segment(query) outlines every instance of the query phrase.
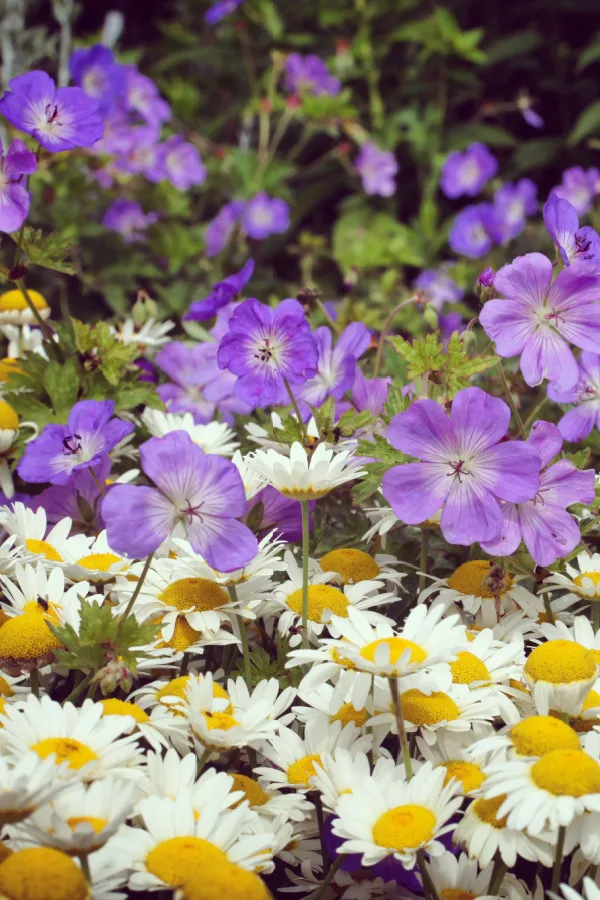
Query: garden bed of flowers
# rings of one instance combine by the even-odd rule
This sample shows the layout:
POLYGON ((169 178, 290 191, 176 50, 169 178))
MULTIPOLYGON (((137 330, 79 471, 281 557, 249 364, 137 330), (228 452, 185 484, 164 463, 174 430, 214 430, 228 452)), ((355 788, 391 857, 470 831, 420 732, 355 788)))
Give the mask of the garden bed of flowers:
MULTIPOLYGON (((314 3, 320 28, 332 28, 338 43, 321 57, 311 52, 310 14, 265 0, 181 4, 181 18, 163 22, 164 53, 147 68, 126 42, 122 16, 110 12, 100 33, 72 36, 77 12, 69 0, 55 0, 56 26, 28 31, 29 4, 14 1, 0 26, 3 59, 0 116, 0 900, 265 900, 295 896, 323 900, 544 900, 600 900, 600 501, 596 471, 600 397, 600 171, 574 162, 551 181, 555 138, 512 139, 509 125, 543 134, 544 121, 527 91, 486 101, 460 134, 446 125, 447 111, 479 89, 479 70, 540 46, 521 30, 488 46, 483 29, 464 29, 446 5, 427 13, 387 2, 314 3), (408 46, 402 61, 408 86, 435 74, 436 95, 419 110, 408 88, 401 110, 388 103, 385 56, 408 46), (417 201, 405 217, 396 201, 404 187, 417 201)), ((593 153, 600 116, 598 101, 578 110, 565 145, 593 153)), ((580 72, 600 58, 598 40, 578 60, 580 72)))

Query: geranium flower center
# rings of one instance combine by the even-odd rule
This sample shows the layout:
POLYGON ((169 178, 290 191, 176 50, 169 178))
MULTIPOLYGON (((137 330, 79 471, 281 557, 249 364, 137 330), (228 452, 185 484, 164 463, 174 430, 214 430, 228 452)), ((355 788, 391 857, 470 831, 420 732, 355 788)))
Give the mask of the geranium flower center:
POLYGON ((464 793, 468 793, 480 787, 486 777, 477 764, 463 760, 453 760, 440 764, 445 768, 447 773, 444 780, 444 786, 448 784, 452 778, 460 782, 464 793))
POLYGON ((435 725, 445 721, 454 721, 460 717, 460 709, 453 699, 444 692, 432 692, 429 696, 417 689, 411 689, 402 694, 402 702, 405 719, 416 726, 435 725))
MULTIPOLYGON (((271 334, 260 337, 254 346, 253 352, 253 356, 257 363, 265 365, 269 367, 274 368, 278 365, 280 358, 282 347, 281 342, 271 334)), ((270 213, 267 220, 260 224, 270 224, 270 213)))
POLYGON ((390 809, 377 819, 373 827, 373 840, 376 845, 393 850, 400 851, 417 848, 428 842, 433 836, 436 823, 436 818, 428 808, 413 804, 407 804, 390 809))
POLYGON ((61 562, 63 561, 62 557, 55 547, 45 541, 32 538, 27 538, 25 543, 26 548, 32 553, 42 555, 47 559, 52 561, 61 562))
POLYGON ((172 583, 159 595, 159 599, 167 605, 174 607, 183 612, 190 611, 211 611, 229 603, 229 595, 221 586, 207 579, 197 578, 183 578, 172 583))
POLYGON ((458 652, 456 660, 450 663, 453 683, 470 685, 475 682, 489 682, 491 676, 485 664, 475 655, 467 651, 458 652))
POLYGON ((66 436, 63 440, 62 455, 68 456, 71 455, 75 455, 81 451, 82 447, 82 439, 80 435, 76 433, 66 436))
POLYGON ((560 749, 548 753, 539 759, 531 768, 531 778, 537 786, 556 796, 563 796, 580 797, 588 794, 600 792, 600 766, 595 760, 582 750, 568 750, 560 749))
POLYGON ((321 568, 325 572, 332 571, 338 573, 346 584, 351 584, 376 578, 380 571, 378 563, 367 553, 358 549, 345 548, 331 551, 323 556, 320 561, 321 568))
POLYGON ((417 644, 409 640, 396 636, 383 638, 373 641, 361 648, 359 655, 369 662, 376 663, 376 656, 382 657, 377 652, 378 648, 385 646, 389 648, 389 664, 396 664, 405 653, 407 654, 408 659, 407 664, 424 662, 427 658, 427 654, 425 650, 417 644), (409 656, 407 651, 411 651, 409 656))
POLYGON ((171 838, 161 842, 152 849, 147 856, 145 862, 147 871, 171 887, 176 887, 184 883, 195 872, 213 865, 223 866, 229 864, 226 854, 212 843, 204 839, 192 836, 185 836, 171 838))
MULTIPOLYGON (((260 784, 253 779, 243 775, 236 773, 232 775, 234 781, 231 792, 241 791, 243 792, 251 807, 259 807, 263 806, 269 801, 269 797, 260 784)), ((238 801, 238 804, 244 801, 238 801)))
POLYGON ((549 752, 560 749, 569 750, 579 750, 580 746, 578 737, 574 730, 561 720, 551 716, 531 716, 519 722, 511 728, 509 734, 515 750, 519 755, 531 757, 541 756, 549 752))
POLYGON ((480 798, 475 800, 471 808, 477 817, 483 822, 497 829, 501 829, 506 827, 507 817, 497 818, 498 811, 506 799, 506 794, 489 799, 480 798))
POLYGON ((301 758, 290 765, 287 770, 287 779, 290 784, 300 786, 309 787, 309 779, 316 774, 315 763, 320 762, 320 754, 312 754, 301 758))
POLYGON ((544 681, 555 684, 566 684, 593 679, 596 673, 597 667, 593 652, 574 641, 560 640, 550 640, 533 649, 526 661, 524 668, 524 673, 529 680, 533 682, 544 681))
MULTIPOLYGON (((344 618, 348 617, 348 609, 349 603, 342 591, 330 585, 308 585, 308 620, 321 624, 325 613, 334 614, 344 618)), ((298 589, 290 594, 287 599, 288 607, 300 616, 302 612, 302 589, 298 589)))
POLYGON ((73 738, 54 737, 43 739, 30 747, 42 758, 46 758, 52 754, 56 754, 56 764, 67 763, 69 768, 79 770, 88 763, 99 759, 98 755, 87 745, 73 738))

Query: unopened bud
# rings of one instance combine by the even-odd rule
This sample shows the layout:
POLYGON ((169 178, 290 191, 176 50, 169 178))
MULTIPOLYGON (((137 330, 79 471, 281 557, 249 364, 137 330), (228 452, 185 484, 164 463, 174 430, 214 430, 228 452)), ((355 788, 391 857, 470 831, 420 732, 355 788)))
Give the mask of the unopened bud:
POLYGON ((108 661, 104 667, 96 673, 95 680, 99 685, 103 696, 107 696, 113 694, 117 689, 121 689, 126 693, 130 692, 134 679, 133 674, 125 665, 121 660, 115 659, 108 661))
POLYGON ((477 338, 473 331, 467 330, 460 333, 459 337, 467 353, 476 346, 477 338))
POLYGON ((434 330, 438 328, 438 317, 437 312, 434 306, 430 304, 425 304, 423 311, 423 318, 426 323, 430 328, 434 330))
POLYGON ((150 319, 156 317, 158 310, 157 304, 144 291, 140 291, 133 306, 131 315, 135 325, 138 328, 145 324, 150 319))

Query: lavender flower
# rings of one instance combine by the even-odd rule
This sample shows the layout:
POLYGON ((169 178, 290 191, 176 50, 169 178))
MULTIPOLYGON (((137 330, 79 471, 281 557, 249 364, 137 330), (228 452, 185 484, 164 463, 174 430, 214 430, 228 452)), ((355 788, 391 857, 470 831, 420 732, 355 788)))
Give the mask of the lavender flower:
POLYGON ((157 392, 171 413, 190 412, 193 416, 196 424, 204 424, 212 420, 215 408, 215 403, 206 399, 202 388, 207 382, 211 371, 210 344, 199 344, 191 348, 180 342, 172 342, 162 348, 155 358, 156 364, 171 378, 171 382, 158 387, 157 392))
POLYGON ((569 460, 562 459, 550 466, 551 461, 560 453, 563 441, 558 428, 549 422, 537 421, 533 426, 528 442, 539 454, 543 469, 540 475, 540 487, 533 498, 524 503, 502 503, 503 526, 499 536, 493 540, 480 542, 483 549, 489 554, 508 557, 515 552, 522 539, 536 565, 547 566, 571 553, 580 542, 580 529, 576 521, 565 509, 573 503, 592 503, 595 497, 594 470, 579 471, 569 460))
POLYGON ((206 179, 206 170, 198 150, 193 144, 186 142, 182 135, 174 135, 161 145, 162 157, 162 164, 165 177, 179 190, 187 190, 193 185, 201 185, 206 179))
POLYGON ((115 403, 111 400, 100 401, 86 400, 74 404, 66 425, 48 424, 36 439, 27 444, 25 452, 16 469, 22 479, 31 483, 49 482, 56 485, 66 485, 74 472, 97 466, 120 441, 133 431, 134 425, 114 417, 115 403))
POLYGON ((460 334, 466 330, 466 325, 460 312, 450 312, 438 317, 438 326, 442 343, 445 348, 448 344, 450 339, 455 332, 460 334))
POLYGON ((489 288, 493 287, 494 283, 495 273, 492 267, 488 266, 480 273, 477 280, 478 284, 485 288, 489 288))
POLYGON ((494 280, 495 291, 507 298, 488 300, 480 315, 480 321, 490 339, 496 342, 496 352, 503 357, 520 356, 520 369, 527 384, 533 388, 546 378, 555 383, 558 390, 568 390, 577 384, 579 369, 567 342, 594 353, 600 351, 600 278, 590 263, 582 263, 562 271, 552 283, 553 268, 550 259, 538 253, 530 253, 515 260, 498 271, 494 280))
POLYGON ((396 183, 395 178, 399 169, 396 159, 393 153, 389 151, 383 151, 371 142, 365 142, 362 147, 355 161, 355 166, 362 180, 363 188, 367 194, 388 197, 392 196, 396 190, 396 183))
MULTIPOLYGON (((267 486, 247 502, 247 511, 246 522, 251 522, 254 530, 258 535, 259 539, 264 537, 274 529, 283 540, 292 543, 299 542, 302 536, 301 507, 297 500, 285 496, 272 486, 267 486)), ((316 501, 309 501, 309 509, 313 511, 316 501)), ((312 515, 309 520, 310 530, 313 526, 312 515)))
POLYGON ((449 243, 452 249, 459 254, 472 258, 479 258, 487 253, 494 243, 498 242, 500 237, 496 223, 494 208, 491 203, 481 203, 465 207, 455 218, 448 237, 449 243))
POLYGON ((215 316, 218 310, 226 306, 235 299, 251 278, 254 271, 255 264, 253 260, 248 260, 240 271, 215 284, 209 296, 191 304, 183 320, 204 321, 215 316))
POLYGON ((242 226, 249 237, 254 239, 261 240, 266 238, 273 234, 278 234, 286 231, 290 224, 289 205, 280 198, 270 198, 266 193, 262 192, 246 203, 241 215, 242 226))
MULTIPOLYGON (((371 338, 370 333, 366 326, 359 322, 353 322, 344 330, 333 347, 332 333, 328 326, 321 326, 315 330, 314 335, 318 350, 318 364, 316 376, 303 384, 298 393, 298 397, 310 406, 321 406, 329 396, 340 401, 345 393, 353 387, 357 361, 369 346, 371 338)), ((310 409, 304 410, 310 415, 310 409)))
POLYGON ((215 256, 221 252, 225 248, 245 206, 244 201, 232 201, 224 206, 215 217, 208 225, 205 232, 206 252, 209 257, 215 256))
POLYGON ((421 272, 413 283, 413 287, 423 291, 427 300, 431 302, 437 311, 441 310, 446 303, 454 303, 460 301, 463 296, 464 292, 456 283, 453 279, 448 276, 443 269, 435 270, 429 269, 421 272))
POLYGON ((73 52, 69 63, 71 75, 76 85, 82 89, 89 97, 96 101, 99 115, 103 118, 110 113, 121 98, 124 91, 124 79, 121 65, 117 63, 111 50, 102 44, 97 44, 90 48, 79 49, 73 52))
POLYGON ((104 526, 99 516, 98 508, 103 495, 98 486, 105 484, 111 470, 111 462, 109 456, 104 456, 98 465, 92 468, 75 471, 66 485, 51 485, 34 498, 32 509, 44 508, 48 524, 55 524, 65 518, 70 518, 74 526, 86 531, 91 527, 101 530, 104 526))
POLYGON ((232 14, 245 0, 219 0, 219 2, 214 3, 205 14, 205 21, 209 24, 215 24, 228 15, 232 14))
POLYGON ((490 152, 486 146, 480 143, 473 143, 464 152, 456 151, 449 154, 442 169, 440 184, 441 189, 446 196, 453 199, 462 196, 476 196, 487 181, 496 175, 498 164, 496 159, 490 152))
POLYGON ((544 206, 543 216, 546 227, 565 265, 569 266, 574 263, 582 261, 592 261, 597 271, 600 271, 600 238, 594 229, 589 226, 579 227, 579 220, 576 210, 568 200, 561 198, 553 191, 544 206))
POLYGON ((90 98, 79 87, 67 87, 57 88, 54 81, 44 71, 33 71, 12 79, 9 83, 9 89, 0 100, 0 113, 17 128, 35 137, 44 148, 52 152, 58 152, 81 147, 90 147, 102 136, 103 128, 96 102, 90 98))
POLYGON ((548 397, 555 402, 563 404, 574 404, 574 408, 568 411, 561 419, 557 425, 564 439, 571 442, 577 442, 588 437, 594 427, 600 428, 600 355, 583 350, 579 364, 579 376, 576 386, 569 391, 561 392, 552 384, 548 385, 548 397))
POLYGON ((35 154, 28 150, 22 141, 15 139, 11 143, 6 153, 3 153, 0 143, 0 231, 9 233, 17 231, 26 219, 30 203, 30 197, 26 187, 22 183, 22 176, 34 173, 38 167, 35 154))
POLYGON ((326 63, 316 55, 310 54, 303 56, 298 53, 292 53, 285 60, 285 87, 290 93, 337 96, 341 91, 341 82, 329 73, 326 63))
POLYGON ((234 393, 243 401, 254 406, 286 403, 285 382, 298 386, 317 374, 318 349, 302 307, 298 301, 291 299, 283 300, 274 310, 252 298, 240 304, 235 310, 229 322, 229 331, 221 340, 217 356, 218 364, 221 369, 227 369, 238 377, 234 393))
POLYGON ((143 174, 146 178, 154 183, 158 183, 165 178, 164 159, 162 150, 159 141, 159 131, 155 125, 141 125, 129 129, 128 138, 128 144, 126 150, 118 155, 114 165, 120 171, 132 174, 143 174))
POLYGON ((120 233, 127 244, 144 239, 147 227, 157 221, 159 217, 157 213, 145 213, 137 202, 123 198, 118 198, 108 207, 101 223, 107 228, 120 233))
POLYGON ((194 551, 202 555, 209 565, 222 571, 233 571, 246 565, 258 552, 257 541, 251 531, 237 519, 246 514, 246 500, 241 476, 232 462, 217 456, 206 454, 194 443, 186 432, 177 431, 160 438, 152 438, 140 447, 142 470, 157 487, 115 484, 104 498, 101 509, 110 546, 118 553, 139 559, 152 553, 175 531, 186 537, 194 551))
POLYGON ((555 187, 553 191, 558 197, 569 201, 579 215, 585 214, 590 210, 593 200, 600 190, 600 172, 596 167, 585 170, 579 166, 575 166, 564 171, 561 184, 555 187))
POLYGON ((493 202, 496 224, 503 243, 513 239, 521 233, 525 226, 525 216, 535 214, 537 210, 537 186, 529 179, 525 178, 520 180, 515 184, 505 184, 496 192, 493 202))
POLYGON ((163 122, 171 118, 171 110, 169 104, 160 96, 157 86, 151 79, 139 72, 134 65, 122 66, 122 71, 125 77, 125 103, 128 110, 139 115, 149 125, 159 128, 163 122))
POLYGON ((477 387, 471 387, 458 392, 453 401, 450 417, 432 400, 420 400, 391 420, 387 436, 394 447, 422 461, 395 466, 385 474, 382 485, 384 494, 398 518, 409 524, 420 524, 433 516, 442 505, 441 528, 444 538, 451 543, 464 545, 496 538, 502 529, 503 520, 499 501, 524 502, 532 498, 539 487, 540 458, 533 446, 521 441, 500 442, 506 434, 510 420, 510 410, 502 400, 491 397, 477 387))
POLYGON ((366 379, 361 369, 357 367, 352 392, 352 398, 355 408, 359 411, 369 410, 376 416, 380 415, 384 410, 388 394, 391 381, 390 377, 382 378, 366 379))

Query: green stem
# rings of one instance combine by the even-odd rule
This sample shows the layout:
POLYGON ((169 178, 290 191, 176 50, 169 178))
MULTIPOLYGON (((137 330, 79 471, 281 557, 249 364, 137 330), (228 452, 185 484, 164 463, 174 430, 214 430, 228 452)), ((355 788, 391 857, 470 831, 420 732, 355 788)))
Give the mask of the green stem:
POLYGON ((301 415, 297 402, 290 385, 287 379, 285 377, 283 380, 289 397, 303 435, 303 440, 305 441, 307 437, 307 433, 306 428, 301 415))
MULTIPOLYGON (((249 644, 245 620, 240 616, 238 620, 239 623, 240 635, 242 647, 244 679, 249 689, 251 685, 251 664, 249 644)), ((233 603, 238 603, 238 597, 235 585, 232 584, 228 586, 228 592, 233 603)))
POLYGON ((389 682, 398 734, 399 748, 400 749, 405 767, 407 780, 411 780, 413 773, 409 745, 404 720, 401 696, 399 690, 399 683, 397 677, 389 677, 389 682))
POLYGON ((440 900, 437 890, 432 880, 427 867, 423 850, 418 850, 416 856, 422 880, 425 895, 431 899, 429 900, 440 900))
POLYGON ((78 857, 80 862, 81 868, 85 876, 86 880, 88 884, 92 884, 92 878, 87 854, 82 854, 78 857))
POLYGON ((377 377, 382 363, 385 340, 392 323, 396 315, 404 308, 417 300, 419 294, 417 293, 393 308, 384 323, 379 339, 377 352, 374 365, 373 378, 377 377))
POLYGON ((79 684, 75 686, 71 692, 63 702, 73 702, 91 683, 94 677, 95 672, 91 671, 85 677, 79 684))
POLYGON ((302 526, 302 571, 303 575, 302 586, 302 639, 304 648, 308 649, 309 645, 308 630, 308 611, 309 563, 309 500, 301 500, 302 526))
POLYGON ((102 497, 106 494, 106 490, 99 480, 93 468, 89 468, 89 472, 102 497))
POLYGON ((324 880, 314 894, 308 900, 321 900, 325 895, 327 889, 333 880, 339 869, 345 857, 345 854, 340 854, 335 861, 329 870, 324 880))
POLYGON ((40 691, 39 672, 37 668, 33 668, 30 673, 30 681, 31 691, 36 698, 40 698, 40 691))
POLYGON ((549 624, 555 624, 555 618, 554 613, 552 609, 549 595, 547 592, 543 594, 543 602, 546 614, 549 624))
POLYGON ((318 792, 314 792, 311 796, 315 809, 319 832, 320 846, 323 862, 324 872, 326 875, 331 865, 331 863, 325 843, 324 836, 324 822, 323 809, 320 795, 318 792))
POLYGON ((566 832, 565 826, 560 826, 559 828, 554 861, 552 871, 552 877, 551 890, 556 893, 558 892, 561 872, 561 868, 563 857, 566 832))
POLYGON ((525 421, 524 425, 526 429, 530 427, 534 421, 538 418, 541 411, 548 401, 548 397, 544 396, 534 407, 528 415, 525 421))
POLYGON ((523 440, 527 440, 527 434, 508 384, 503 368, 501 360, 498 360, 498 365, 501 378, 506 396, 521 435, 523 440))
POLYGON ((507 866, 503 861, 499 853, 498 853, 495 859, 487 893, 492 896, 497 896, 507 870, 507 866))
POLYGON ((569 718, 569 714, 566 712, 561 711, 557 711, 555 714, 558 718, 566 724, 569 725, 570 723, 569 718))
POLYGON ((600 631, 600 603, 597 601, 591 603, 592 625, 595 633, 599 633, 597 632, 600 631))
POLYGON ((135 602, 140 593, 151 564, 154 554, 150 553, 146 559, 142 572, 126 608, 124 613, 121 618, 119 628, 122 626, 132 612, 135 602))
POLYGON ((21 293, 30 311, 34 317, 44 336, 53 346, 54 344, 54 334, 42 317, 29 295, 23 279, 20 279, 15 282, 21 293))
POLYGON ((210 758, 211 752, 209 749, 204 749, 204 750, 200 757, 198 757, 197 766, 196 777, 198 778, 201 774, 210 758))
POLYGON ((420 557, 419 566, 419 594, 423 591, 426 585, 429 535, 429 529, 422 526, 421 529, 420 557))
POLYGON ((179 677, 185 676, 188 671, 189 662, 192 655, 184 652, 180 666, 179 677))

